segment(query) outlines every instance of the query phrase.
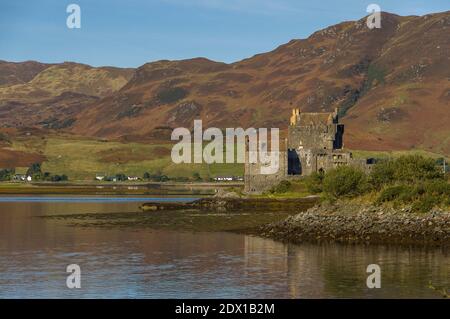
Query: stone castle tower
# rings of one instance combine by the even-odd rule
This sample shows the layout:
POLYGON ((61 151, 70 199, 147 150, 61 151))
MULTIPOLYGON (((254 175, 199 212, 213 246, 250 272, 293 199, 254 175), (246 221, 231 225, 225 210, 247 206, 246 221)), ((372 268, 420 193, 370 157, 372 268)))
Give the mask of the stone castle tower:
POLYGON ((368 169, 367 160, 356 160, 352 158, 352 153, 344 150, 343 145, 344 125, 339 123, 338 112, 336 108, 334 112, 312 113, 304 113, 297 109, 293 109, 288 130, 288 136, 286 142, 279 145, 286 145, 279 151, 279 169, 276 174, 266 175, 260 173, 261 163, 250 163, 248 160, 248 148, 246 148, 245 169, 245 184, 244 191, 248 193, 261 193, 268 190, 283 180, 287 180, 309 175, 314 172, 325 172, 330 169, 343 165, 353 165, 358 166, 364 169, 368 169))

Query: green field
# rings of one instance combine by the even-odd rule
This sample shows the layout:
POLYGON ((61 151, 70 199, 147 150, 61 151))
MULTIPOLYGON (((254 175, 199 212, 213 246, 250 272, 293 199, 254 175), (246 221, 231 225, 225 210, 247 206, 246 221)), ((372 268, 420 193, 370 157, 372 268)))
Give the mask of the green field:
POLYGON ((196 171, 202 178, 220 176, 243 176, 243 164, 173 164, 170 155, 172 144, 122 143, 121 142, 96 140, 70 137, 29 137, 31 138, 13 140, 12 148, 16 150, 39 153, 46 156, 47 160, 42 165, 42 170, 57 174, 66 174, 70 180, 93 180, 97 174, 115 175, 121 173, 131 176, 142 177, 145 172, 162 174, 172 177, 191 177, 196 171))
MULTIPOLYGON (((437 159, 445 157, 444 155, 431 152, 419 149, 411 150, 381 151, 374 151, 354 150, 350 150, 355 158, 395 158, 399 157, 403 155, 412 155, 414 154, 437 159)), ((447 161, 450 160, 450 158, 446 157, 447 161)))
MULTIPOLYGON (((71 181, 93 181, 97 173, 111 176, 121 173, 130 176, 142 177, 145 172, 152 174, 163 174, 171 178, 184 177, 191 178, 194 173, 199 173, 202 178, 221 176, 243 176, 244 164, 231 164, 227 163, 219 164, 176 164, 172 162, 170 155, 172 144, 161 144, 129 143, 91 139, 69 136, 55 136, 47 137, 30 136, 14 139, 10 149, 28 152, 43 154, 47 159, 42 165, 42 170, 52 174, 67 175, 71 181)), ((415 153, 434 158, 443 157, 438 154, 420 150, 402 151, 370 151, 352 150, 355 158, 379 158, 394 157, 415 153)), ((16 168, 17 172, 25 173, 27 168, 16 168)))

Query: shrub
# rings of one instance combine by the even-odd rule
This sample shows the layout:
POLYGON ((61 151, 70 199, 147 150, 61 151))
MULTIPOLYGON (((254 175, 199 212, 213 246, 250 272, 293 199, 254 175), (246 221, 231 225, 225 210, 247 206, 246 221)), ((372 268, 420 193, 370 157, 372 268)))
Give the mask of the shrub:
POLYGON ((290 189, 291 191, 292 184, 288 181, 281 181, 279 184, 273 187, 269 190, 270 193, 275 194, 280 194, 288 192, 290 189))
POLYGON ((0 181, 9 181, 12 177, 14 175, 15 171, 14 169, 0 169, 0 181))
POLYGON ((409 187, 408 187, 404 185, 397 185, 399 186, 395 186, 389 187, 383 190, 380 194, 377 200, 377 202, 381 203, 384 202, 389 202, 398 199, 402 194, 410 192, 409 191, 409 187))
POLYGON ((384 185, 391 184, 395 179, 395 168, 394 161, 390 160, 384 160, 378 162, 374 166, 370 174, 369 179, 372 186, 377 190, 381 189, 384 185))
POLYGON ((319 173, 315 172, 306 178, 306 185, 309 192, 314 194, 321 193, 323 190, 323 180, 325 176, 324 173, 319 173))
POLYGON ((424 185, 425 191, 426 193, 437 196, 443 196, 450 197, 450 185, 447 181, 443 180, 434 180, 424 185))
POLYGON ((126 181, 128 179, 126 175, 122 173, 118 173, 120 174, 116 174, 115 177, 117 181, 126 181))
POLYGON ((372 186, 377 190, 381 189, 385 185, 389 185, 400 182, 415 183, 419 181, 436 180, 443 180, 444 176, 441 169, 436 166, 435 160, 418 155, 409 155, 405 156, 402 156, 394 160, 385 160, 377 163, 373 168, 369 179, 372 186))
POLYGON ((202 179, 199 173, 198 172, 194 172, 192 176, 193 180, 196 181, 201 181, 202 179))
POLYGON ((430 194, 426 194, 421 198, 417 201, 414 202, 412 206, 412 211, 414 212, 418 212, 425 213, 429 211, 434 207, 440 204, 441 200, 436 196, 430 194))
POLYGON ((377 200, 378 203, 387 202, 393 202, 394 204, 412 204, 412 210, 416 212, 426 212, 436 206, 447 205, 450 203, 450 184, 443 180, 435 180, 429 181, 414 186, 402 184, 402 185, 391 186, 384 189, 380 194, 377 200))
POLYGON ((450 197, 449 197, 444 201, 444 205, 449 206, 450 206, 450 197))
POLYGON ((410 155, 406 156, 402 156, 395 160, 394 167, 395 165, 395 179, 399 181, 409 182, 413 182, 434 179, 442 179, 443 177, 442 171, 435 165, 435 160, 418 155, 410 155))
POLYGON ((353 167, 347 166, 341 166, 336 169, 330 170, 325 176, 323 180, 323 190, 332 196, 337 197, 345 196, 350 197, 356 196, 364 193, 367 189, 367 178, 364 172, 359 169, 353 167))
POLYGON ((425 193, 425 191, 422 185, 420 185, 413 187, 409 186, 405 186, 405 188, 403 192, 399 195, 398 200, 399 202, 404 203, 410 203, 414 201, 418 198, 425 193))
POLYGON ((54 175, 50 177, 50 180, 53 182, 67 181, 68 179, 67 175, 63 175, 65 174, 61 175, 54 175))

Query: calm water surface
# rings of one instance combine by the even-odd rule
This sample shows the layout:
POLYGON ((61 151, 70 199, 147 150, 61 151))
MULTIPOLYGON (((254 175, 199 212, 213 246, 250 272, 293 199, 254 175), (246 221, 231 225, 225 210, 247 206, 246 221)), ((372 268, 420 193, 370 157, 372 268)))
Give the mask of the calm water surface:
POLYGON ((4 197, 0 199, 0 298, 216 298, 322 298, 331 297, 346 298, 350 297, 363 298, 440 298, 439 294, 427 287, 430 281, 436 286, 450 287, 449 269, 450 259, 448 252, 440 249, 407 248, 376 246, 318 245, 288 245, 261 238, 229 233, 197 233, 166 231, 69 227, 64 221, 44 219, 36 216, 58 214, 109 212, 136 212, 141 203, 152 199, 135 197, 127 200, 123 198, 81 197, 72 198, 58 197, 22 197, 18 198, 4 197), (382 289, 368 289, 366 285, 366 266, 374 263, 380 265, 382 272, 382 289), (81 268, 81 289, 70 290, 66 286, 66 267, 70 264, 78 264, 81 268))

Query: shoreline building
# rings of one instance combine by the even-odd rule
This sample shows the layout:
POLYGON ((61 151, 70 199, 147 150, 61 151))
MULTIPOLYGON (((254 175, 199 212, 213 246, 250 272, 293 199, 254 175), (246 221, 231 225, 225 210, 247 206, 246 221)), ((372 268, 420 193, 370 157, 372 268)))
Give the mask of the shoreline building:
POLYGON ((339 122, 338 111, 336 108, 334 112, 312 113, 300 112, 300 109, 293 109, 288 130, 288 135, 284 145, 280 145, 280 149, 277 155, 279 162, 279 167, 278 172, 271 174, 261 174, 261 168, 267 164, 258 162, 250 164, 249 157, 248 143, 246 143, 244 172, 244 192, 258 194, 268 190, 282 181, 307 176, 315 172, 325 172, 329 170, 340 166, 349 165, 355 166, 367 171, 371 168, 371 160, 365 159, 354 159, 351 152, 345 150, 343 141, 344 131, 344 125, 339 122))

